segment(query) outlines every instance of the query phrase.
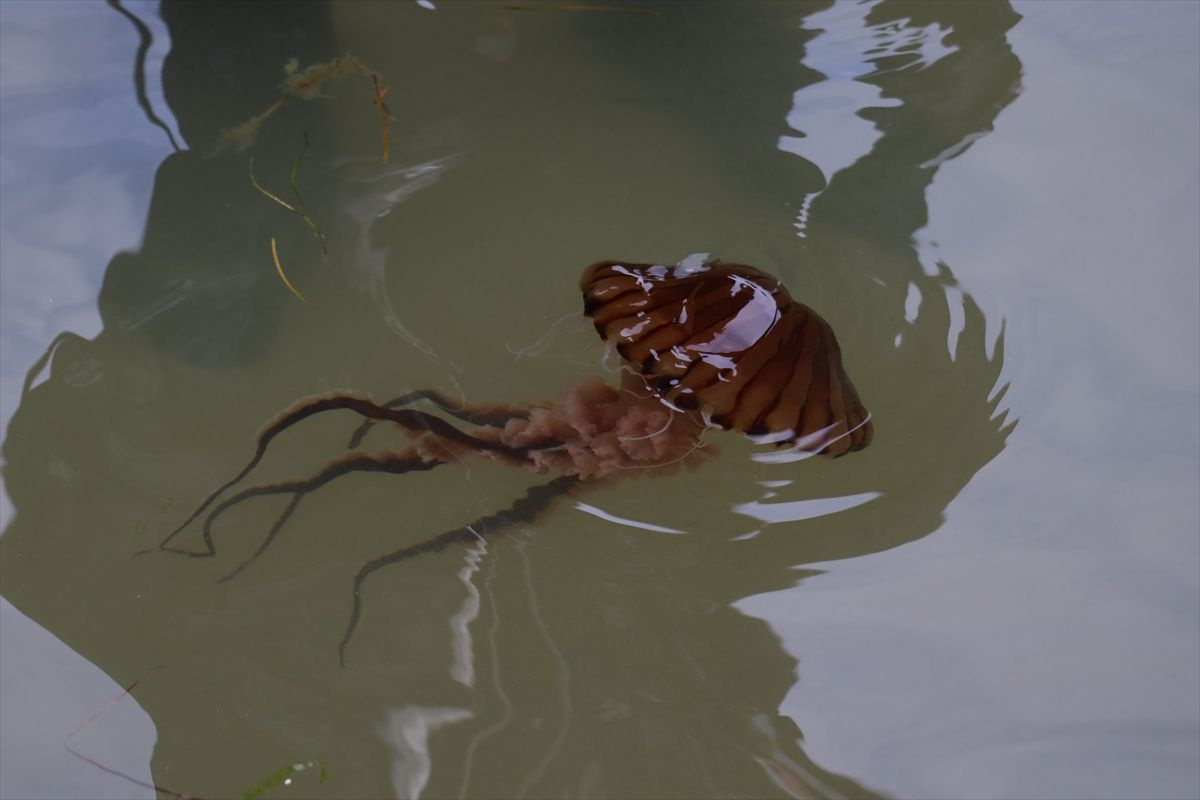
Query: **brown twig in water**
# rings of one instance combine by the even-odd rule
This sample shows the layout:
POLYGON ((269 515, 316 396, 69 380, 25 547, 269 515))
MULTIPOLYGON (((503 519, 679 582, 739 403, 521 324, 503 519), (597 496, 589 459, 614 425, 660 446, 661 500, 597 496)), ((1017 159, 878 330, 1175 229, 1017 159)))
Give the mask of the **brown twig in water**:
POLYGON ((146 782, 103 764, 75 750, 70 744, 70 740, 124 699, 148 674, 162 668, 159 665, 148 669, 126 687, 124 691, 73 729, 64 739, 63 746, 69 753, 87 763, 109 774, 126 780, 141 787, 151 789, 159 793, 184 800, 201 800, 194 795, 183 793, 152 783, 146 782))
POLYGON ((382 134, 382 162, 386 164, 389 160, 390 150, 390 112, 383 98, 391 88, 382 85, 379 74, 375 72, 371 72, 374 96, 374 101, 381 124, 382 134))

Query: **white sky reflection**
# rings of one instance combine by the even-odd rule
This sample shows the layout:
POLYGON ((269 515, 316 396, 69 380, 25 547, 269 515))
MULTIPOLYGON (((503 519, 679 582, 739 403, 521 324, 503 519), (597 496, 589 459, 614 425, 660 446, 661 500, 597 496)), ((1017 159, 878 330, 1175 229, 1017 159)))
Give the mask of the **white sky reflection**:
MULTIPOLYGON (((908 26, 907 19, 874 26, 867 25, 867 16, 880 0, 839 3, 806 17, 802 27, 819 32, 806 45, 803 63, 827 77, 796 92, 786 122, 799 136, 780 136, 777 149, 800 156, 819 168, 828 184, 836 173, 852 165, 869 153, 882 134, 872 122, 859 115, 861 109, 900 106, 899 100, 884 97, 878 86, 858 79, 876 72, 875 60, 903 53, 912 55, 905 68, 923 68, 955 51, 942 42, 948 31, 935 25, 919 28, 908 26)), ((797 234, 803 238, 811 202, 820 192, 805 196, 796 222, 797 234)))
MULTIPOLYGON (((164 131, 151 125, 136 102, 132 78, 139 38, 131 22, 104 3, 55 3, 6 1, 0 4, 0 265, 0 427, 5 430, 18 404, 25 374, 57 334, 67 330, 89 339, 102 330, 96 300, 108 261, 119 251, 139 247, 155 170, 171 148, 164 131)), ((8 603, 0 600, 0 708, 0 797, 153 798, 154 792, 105 773, 67 753, 62 741, 73 728, 120 694, 122 688, 8 603)), ((155 733, 153 723, 132 697, 126 697, 71 741, 74 747, 110 767, 147 782, 155 733)), ((146 62, 147 93, 159 117, 173 125, 161 95, 161 63, 169 49, 169 36, 157 16, 157 3, 125 0, 124 6, 146 23, 156 37, 146 62)), ((6 494, 0 493, 0 531, 7 527, 14 511, 6 494)))
POLYGON ((989 342, 1004 319, 1006 401, 1020 421, 1003 452, 977 475, 948 508, 943 528, 922 540, 871 556, 816 566, 826 572, 792 590, 750 597, 738 607, 768 620, 800 663, 799 679, 782 707, 804 730, 807 753, 817 762, 904 797, 958 796, 965 785, 978 797, 1194 797, 1200 795, 1200 638, 1200 325, 1195 308, 1200 292, 1200 151, 1200 4, 1097 3, 1016 3, 1024 18, 1007 35, 1024 68, 1022 93, 996 120, 994 132, 941 165, 928 195, 930 224, 915 237, 924 262, 944 261, 986 312, 989 342))

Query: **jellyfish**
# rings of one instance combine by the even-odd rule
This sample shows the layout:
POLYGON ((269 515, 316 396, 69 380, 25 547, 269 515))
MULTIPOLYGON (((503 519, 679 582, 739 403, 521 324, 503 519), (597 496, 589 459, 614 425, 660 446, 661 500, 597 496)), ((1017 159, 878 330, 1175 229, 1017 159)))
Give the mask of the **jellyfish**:
POLYGON ((840 349, 830 326, 815 311, 795 301, 777 279, 753 267, 712 260, 693 264, 685 261, 673 266, 602 260, 585 269, 580 282, 586 315, 623 360, 619 387, 597 377, 586 379, 551 401, 521 406, 456 403, 435 389, 414 390, 382 404, 361 395, 337 393, 303 399, 274 417, 258 434, 255 453, 239 473, 211 492, 160 544, 158 550, 196 557, 216 556, 213 522, 230 508, 256 496, 291 495, 254 553, 221 580, 233 578, 267 550, 304 497, 338 477, 357 472, 422 472, 477 456, 553 478, 534 486, 507 508, 424 540, 377 556, 364 564, 353 579, 351 614, 338 650, 341 664, 362 612, 364 582, 377 571, 416 556, 478 539, 533 520, 565 494, 619 475, 691 466, 711 453, 705 431, 723 428, 801 456, 839 457, 868 445, 874 426, 843 366, 840 349), (310 477, 248 487, 225 496, 254 470, 275 438, 306 418, 333 410, 349 411, 363 418, 343 452, 310 477), (413 443, 403 450, 369 451, 362 444, 377 423, 390 423, 410 436, 413 443), (186 549, 172 542, 207 510, 201 525, 202 549, 186 549))

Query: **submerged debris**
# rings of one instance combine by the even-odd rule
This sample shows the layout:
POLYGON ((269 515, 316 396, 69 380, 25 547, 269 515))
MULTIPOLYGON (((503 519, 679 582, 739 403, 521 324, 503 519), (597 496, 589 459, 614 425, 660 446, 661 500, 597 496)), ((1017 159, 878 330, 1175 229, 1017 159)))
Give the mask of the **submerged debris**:
POLYGON ((276 239, 271 237, 270 242, 272 255, 277 273, 285 285, 291 292, 295 296, 304 303, 311 307, 312 303, 305 298, 292 284, 285 274, 278 255, 276 239))
POLYGON ((297 201, 297 205, 293 205, 263 187, 256 177, 253 170, 253 157, 249 162, 249 175, 252 186, 260 193, 284 208, 302 218, 311 229, 316 237, 321 240, 323 253, 327 254, 324 234, 314 219, 308 211, 299 192, 297 180, 300 160, 308 146, 308 138, 306 132, 304 146, 293 165, 291 176, 291 185, 293 193, 297 201))
POLYGON ((319 769, 318 779, 321 784, 327 780, 327 769, 325 763, 319 759, 312 759, 307 761, 290 764, 283 767, 265 778, 242 794, 243 800, 255 800, 268 790, 280 785, 290 785, 295 774, 311 769, 319 769))
POLYGON ((217 142, 208 157, 215 156, 232 147, 236 153, 241 153, 253 146, 262 123, 278 110, 285 103, 285 98, 280 98, 271 104, 266 110, 247 121, 239 125, 222 130, 217 142))
POLYGON ((377 109, 382 129, 382 160, 385 164, 389 160, 390 142, 390 115, 383 98, 387 91, 378 72, 371 69, 353 54, 348 54, 317 63, 300 70, 297 59, 290 59, 284 66, 285 78, 281 85, 281 96, 262 112, 241 124, 222 130, 208 157, 213 157, 229 149, 239 154, 254 146, 261 125, 290 99, 311 100, 322 96, 321 89, 327 79, 359 74, 370 79, 373 87, 373 101, 377 109))
POLYGON ((383 98, 391 87, 383 86, 378 73, 372 72, 371 77, 374 95, 374 100, 382 131, 382 162, 386 164, 389 160, 390 148, 390 112, 383 98))

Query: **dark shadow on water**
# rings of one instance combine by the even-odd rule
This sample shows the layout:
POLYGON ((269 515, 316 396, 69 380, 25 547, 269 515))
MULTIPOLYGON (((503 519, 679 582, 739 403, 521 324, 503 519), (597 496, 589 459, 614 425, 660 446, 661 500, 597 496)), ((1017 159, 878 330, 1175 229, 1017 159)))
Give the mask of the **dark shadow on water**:
MULTIPOLYGON (((159 731, 152 769, 158 784, 208 797, 240 793, 280 765, 320 757, 329 767, 328 796, 389 796, 423 786, 425 796, 875 796, 873 791, 808 759, 796 723, 778 712, 799 668, 767 623, 742 614, 732 604, 816 574, 796 568, 883 551, 936 531, 949 502, 1004 446, 1007 424, 998 413, 1002 344, 985 342, 985 318, 967 294, 955 315, 952 267, 928 275, 910 245, 925 221, 932 160, 990 126, 1015 95, 1021 69, 1004 36, 1019 17, 1005 4, 881 2, 868 21, 949 27, 955 51, 925 69, 900 68, 863 78, 899 104, 861 112, 884 133, 870 153, 825 182, 811 164, 775 149, 762 129, 782 128, 792 90, 821 78, 800 65, 804 6, 661 6, 659 16, 527 14, 517 19, 446 4, 444 40, 431 41, 424 10, 406 7, 378 29, 347 26, 344 13, 320 3, 163 5, 174 46, 165 66, 165 91, 190 150, 170 156, 159 169, 142 249, 112 258, 99 300, 105 328, 94 341, 65 337, 51 361, 49 378, 25 395, 4 443, 5 481, 17 514, 0 542, 4 597, 123 684, 161 663, 136 693, 159 731), (225 584, 215 583, 245 552, 210 561, 131 553, 155 544, 214 485, 245 461, 256 426, 290 399, 341 384, 374 386, 373 365, 407 376, 392 394, 452 374, 395 335, 356 262, 384 239, 424 266, 445 252, 446 266, 391 293, 406 324, 445 292, 498 291, 547 263, 572 297, 578 270, 595 259, 681 257, 746 220, 757 220, 777 271, 802 301, 822 309, 834 304, 849 371, 876 420, 877 440, 868 450, 833 462, 806 461, 791 471, 747 462, 740 447, 695 473, 615 484, 604 494, 655 493, 664 517, 695 525, 693 536, 660 535, 617 528, 561 506, 467 561, 454 548, 376 577, 348 669, 338 668, 336 650, 354 572, 369 556, 481 515, 466 470, 403 477, 356 492, 351 482, 308 500, 263 564, 225 584), (251 190, 244 156, 204 159, 221 129, 253 117, 273 101, 287 59, 310 64, 350 50, 392 80, 398 163, 451 163, 465 141, 471 158, 391 215, 361 215, 356 188, 312 157, 311 211, 331 235, 327 261, 305 227, 251 190), (711 502, 778 477, 796 478, 789 501, 880 492, 878 499, 836 514, 767 528, 749 539, 747 519, 711 502), (670 136, 635 121, 578 124, 591 91, 617 105, 661 85, 671 102, 657 111, 701 140, 694 150, 663 148, 670 136), (791 88, 738 94, 733 113, 706 127, 711 98, 695 87, 726 84, 731 63, 746 75, 777 74, 791 88), (639 141, 674 174, 697 175, 664 213, 664 187, 622 143, 639 141), (310 313, 285 292, 264 254, 268 237, 277 236, 292 279, 319 301, 310 313), (627 205, 582 214, 603 180, 627 186, 627 205), (797 240, 784 204, 821 189, 808 214, 807 238, 797 240), (690 162, 693 152, 722 152, 753 134, 769 144, 731 153, 737 164, 690 162), (474 601, 466 621, 475 655, 464 662, 447 624, 474 601), (767 37, 721 48, 729 30, 739 26, 767 37), (914 322, 904 318, 910 284, 925 298, 914 322), (661 228, 661 243, 636 238, 648 218, 661 228), (485 236, 499 266, 478 260, 485 236), (537 53, 580 58, 550 67, 537 53), (306 513, 321 526, 303 546, 306 513), (529 114, 548 132, 530 143, 529 114), (946 344, 955 316, 962 320, 955 349, 946 344), (556 76, 578 68, 569 87, 556 76)), ((256 174, 285 188, 302 132, 366 159, 378 152, 368 90, 342 89, 327 103, 291 107, 263 131, 254 151, 256 174)), ((500 509, 538 479, 475 468, 481 497, 500 509)), ((433 330, 442 360, 481 337, 455 329, 433 330)), ((271 509, 228 523, 262 531, 271 509)), ((296 431, 287 458, 305 456, 305 434, 296 431)), ((491 321, 502 326, 522 310, 497 308, 491 321)), ((415 175, 391 172, 396 193, 415 175)))

